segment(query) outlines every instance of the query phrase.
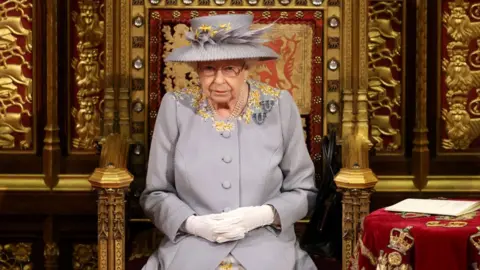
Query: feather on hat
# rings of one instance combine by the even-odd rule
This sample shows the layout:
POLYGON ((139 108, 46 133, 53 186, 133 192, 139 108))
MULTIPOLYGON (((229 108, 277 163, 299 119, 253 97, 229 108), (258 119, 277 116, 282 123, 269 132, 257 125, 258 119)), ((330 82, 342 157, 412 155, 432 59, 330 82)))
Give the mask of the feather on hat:
POLYGON ((199 17, 191 20, 191 30, 185 34, 186 38, 191 44, 180 48, 174 49, 165 59, 166 62, 187 62, 214 61, 238 59, 247 59, 270 60, 278 58, 278 54, 271 49, 262 44, 267 41, 261 37, 272 28, 273 23, 259 29, 250 30, 253 20, 253 16, 246 14, 228 14, 222 15, 199 17))

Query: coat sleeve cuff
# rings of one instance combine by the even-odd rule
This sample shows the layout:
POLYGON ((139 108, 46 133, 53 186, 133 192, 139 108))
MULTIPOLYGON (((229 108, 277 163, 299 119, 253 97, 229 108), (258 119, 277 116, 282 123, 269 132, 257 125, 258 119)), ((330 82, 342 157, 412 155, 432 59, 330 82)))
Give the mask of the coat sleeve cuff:
POLYGON ((174 243, 176 243, 182 239, 186 234, 180 230, 180 229, 182 225, 188 217, 195 214, 193 210, 188 207, 183 207, 176 210, 176 214, 172 217, 171 223, 170 221, 169 224, 165 229, 165 233, 168 238, 174 243))
POLYGON ((279 197, 272 199, 265 204, 270 205, 275 209, 275 220, 272 226, 267 227, 267 229, 274 233, 278 236, 280 234, 286 229, 293 225, 296 221, 292 216, 291 206, 289 206, 287 201, 279 197))

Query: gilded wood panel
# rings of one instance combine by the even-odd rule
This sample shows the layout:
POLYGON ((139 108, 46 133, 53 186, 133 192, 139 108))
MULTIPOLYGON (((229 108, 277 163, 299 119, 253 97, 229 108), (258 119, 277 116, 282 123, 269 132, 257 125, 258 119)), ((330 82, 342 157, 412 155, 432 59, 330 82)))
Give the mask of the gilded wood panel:
POLYGON ((440 37, 439 47, 440 67, 440 90, 438 94, 438 114, 437 133, 439 137, 437 148, 440 154, 456 154, 478 152, 480 148, 480 22, 480 1, 451 1, 443 0, 440 9, 440 27, 439 31, 440 37))
POLYGON ((105 34, 105 27, 104 0, 76 0, 70 2, 71 23, 70 32, 70 43, 71 69, 69 81, 70 82, 69 95, 69 120, 68 135, 69 151, 74 152, 90 152, 94 150, 95 145, 95 141, 101 134, 101 120, 103 113, 103 109, 105 54, 104 42, 105 34))
POLYGON ((36 96, 35 87, 33 80, 34 74, 34 60, 35 49, 33 37, 34 26, 33 21, 33 0, 0 0, 0 152, 30 152, 35 151, 36 124, 35 103, 36 96))
POLYGON ((405 5, 404 0, 397 0, 395 1, 369 1, 368 22, 368 99, 370 118, 370 130, 372 141, 376 149, 379 154, 391 153, 402 154, 404 149, 404 119, 405 81, 404 77, 405 53, 404 31, 405 5))

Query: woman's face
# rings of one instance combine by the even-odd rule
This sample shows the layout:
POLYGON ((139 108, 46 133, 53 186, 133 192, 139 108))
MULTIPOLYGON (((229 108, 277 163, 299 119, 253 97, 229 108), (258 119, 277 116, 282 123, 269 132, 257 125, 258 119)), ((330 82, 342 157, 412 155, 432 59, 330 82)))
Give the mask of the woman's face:
POLYGON ((198 62, 198 72, 200 81, 200 85, 203 91, 211 100, 213 102, 217 104, 222 104, 229 103, 232 99, 236 99, 241 90, 246 86, 246 80, 248 75, 248 71, 244 60, 227 60, 223 61, 198 62))

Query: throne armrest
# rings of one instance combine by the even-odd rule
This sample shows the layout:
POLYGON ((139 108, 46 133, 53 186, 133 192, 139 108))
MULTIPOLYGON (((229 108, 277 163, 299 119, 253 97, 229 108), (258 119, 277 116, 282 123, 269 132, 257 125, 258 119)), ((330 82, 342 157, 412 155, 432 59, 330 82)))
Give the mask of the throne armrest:
POLYGON ((88 179, 94 189, 98 191, 98 207, 97 211, 98 219, 98 270, 117 269, 125 269, 125 193, 133 179, 132 174, 126 169, 129 145, 129 140, 118 134, 111 134, 101 141, 102 147, 101 152, 100 165, 88 179))

